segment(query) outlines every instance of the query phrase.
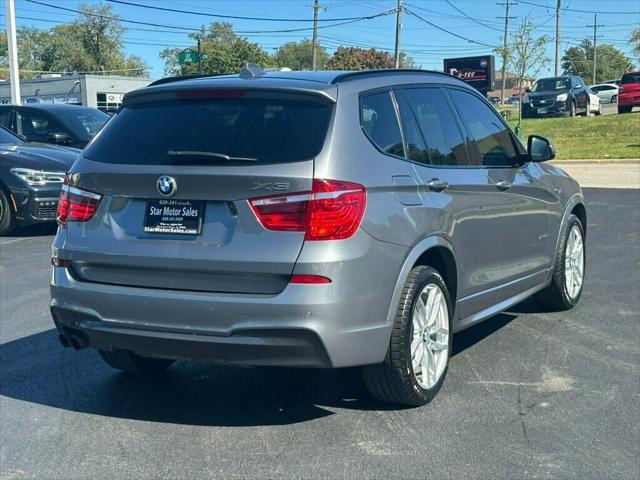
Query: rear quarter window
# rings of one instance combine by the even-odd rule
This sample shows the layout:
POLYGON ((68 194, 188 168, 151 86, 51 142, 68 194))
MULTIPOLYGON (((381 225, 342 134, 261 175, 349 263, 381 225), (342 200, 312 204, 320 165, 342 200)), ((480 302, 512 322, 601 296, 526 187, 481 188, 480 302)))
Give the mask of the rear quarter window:
POLYGON ((252 98, 236 98, 185 100, 132 105, 124 108, 109 122, 84 152, 85 157, 100 162, 124 164, 200 164, 234 162, 204 155, 175 156, 168 152, 204 152, 221 154, 236 158, 255 159, 255 163, 283 163, 311 159, 319 153, 325 140, 332 110, 332 104, 311 101, 252 98))
POLYGON ((389 154, 402 157, 404 156, 404 149, 402 137, 398 120, 389 90, 388 91, 365 95, 361 97, 360 108, 360 116, 362 128, 371 142, 383 152, 389 154))

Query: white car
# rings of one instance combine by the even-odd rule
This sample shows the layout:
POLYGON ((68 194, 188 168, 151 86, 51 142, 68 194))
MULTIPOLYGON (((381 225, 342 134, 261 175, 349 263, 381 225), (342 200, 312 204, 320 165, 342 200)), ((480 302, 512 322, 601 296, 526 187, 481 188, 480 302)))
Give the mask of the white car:
POLYGON ((589 106, 588 110, 586 114, 588 116, 592 114, 599 115, 601 114, 601 101, 599 97, 595 93, 589 89, 587 89, 589 98, 589 106))
POLYGON ((614 84, 600 84, 589 87, 600 99, 602 103, 617 103, 619 90, 618 86, 614 84))

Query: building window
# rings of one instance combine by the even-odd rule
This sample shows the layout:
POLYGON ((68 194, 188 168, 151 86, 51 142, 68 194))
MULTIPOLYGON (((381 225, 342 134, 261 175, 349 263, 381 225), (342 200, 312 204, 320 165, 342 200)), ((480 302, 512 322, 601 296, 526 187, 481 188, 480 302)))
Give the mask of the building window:
POLYGON ((97 108, 102 111, 106 113, 113 113, 118 110, 122 102, 123 94, 113 93, 97 93, 96 96, 97 104, 97 108))

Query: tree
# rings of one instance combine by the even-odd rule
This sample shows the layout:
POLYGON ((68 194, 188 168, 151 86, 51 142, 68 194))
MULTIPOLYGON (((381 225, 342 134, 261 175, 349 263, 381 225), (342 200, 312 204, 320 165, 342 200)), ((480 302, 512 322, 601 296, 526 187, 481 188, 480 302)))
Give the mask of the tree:
POLYGON ((394 68, 395 63, 393 56, 386 52, 380 51, 373 48, 369 49, 365 49, 354 47, 347 47, 339 46, 336 50, 332 57, 327 61, 326 68, 332 70, 354 70, 383 69, 394 68))
MULTIPOLYGON (((545 47, 549 41, 549 37, 545 35, 538 37, 534 37, 535 26, 527 16, 522 21, 518 29, 508 37, 506 48, 502 47, 496 48, 495 51, 498 55, 501 55, 507 66, 507 70, 515 74, 517 85, 521 91, 525 80, 529 78, 536 77, 538 74, 550 60, 547 56, 545 47)), ((519 110, 519 118, 521 118, 521 107, 519 110)))
MULTIPOLYGON (((633 69, 632 61, 621 51, 612 45, 608 44, 597 45, 596 80, 596 84, 614 78, 621 78, 622 74, 633 69)), ((564 75, 579 75, 588 82, 592 81, 593 69, 593 44, 590 39, 584 39, 579 46, 568 48, 562 58, 562 67, 564 75)))
POLYGON ((633 52, 638 58, 638 64, 640 67, 640 27, 638 27, 633 30, 629 43, 632 45, 633 51, 633 52))
MULTIPOLYGON (((311 40, 304 39, 298 42, 288 42, 280 46, 273 55, 273 62, 277 68, 289 67, 293 70, 310 70, 312 67, 312 51, 313 45, 311 40)), ((329 58, 325 48, 318 44, 317 53, 317 68, 322 70, 329 58)))
MULTIPOLYGON (((195 42, 190 49, 195 52, 197 48, 197 38, 201 39, 202 69, 203 73, 237 73, 248 63, 254 63, 264 67, 271 66, 271 57, 256 43, 249 42, 246 38, 236 35, 231 24, 226 22, 215 22, 198 34, 189 35, 195 42)), ((194 62, 182 65, 178 64, 178 55, 183 49, 169 48, 160 52, 160 57, 165 60, 165 75, 169 76, 194 74, 198 73, 198 64, 194 62)))
MULTIPOLYGON (((77 19, 70 23, 57 25, 48 31, 31 28, 21 28, 17 30, 18 58, 21 78, 33 78, 42 72, 111 72, 126 75, 143 75, 149 68, 139 57, 133 56, 126 57, 123 52, 123 35, 125 31, 118 16, 114 14, 110 6, 79 5, 81 13, 77 19)), ((6 35, 3 31, 0 35, 0 67, 6 67, 8 63, 6 56, 6 35)), ((8 71, 3 68, 0 72, 0 78, 8 78, 8 71)))

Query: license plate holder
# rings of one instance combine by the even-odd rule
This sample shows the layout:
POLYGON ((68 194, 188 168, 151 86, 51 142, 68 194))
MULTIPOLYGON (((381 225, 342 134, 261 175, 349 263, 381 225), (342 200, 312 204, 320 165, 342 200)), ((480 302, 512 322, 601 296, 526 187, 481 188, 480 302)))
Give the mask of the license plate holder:
POLYGON ((546 107, 540 107, 542 108, 538 108, 537 113, 540 114, 546 114, 548 112, 548 108, 546 107))
POLYGON ((204 201, 168 199, 155 199, 153 200, 148 200, 145 207, 145 213, 143 229, 145 233, 188 235, 194 236, 201 233, 202 225, 202 221, 204 217, 204 201))

